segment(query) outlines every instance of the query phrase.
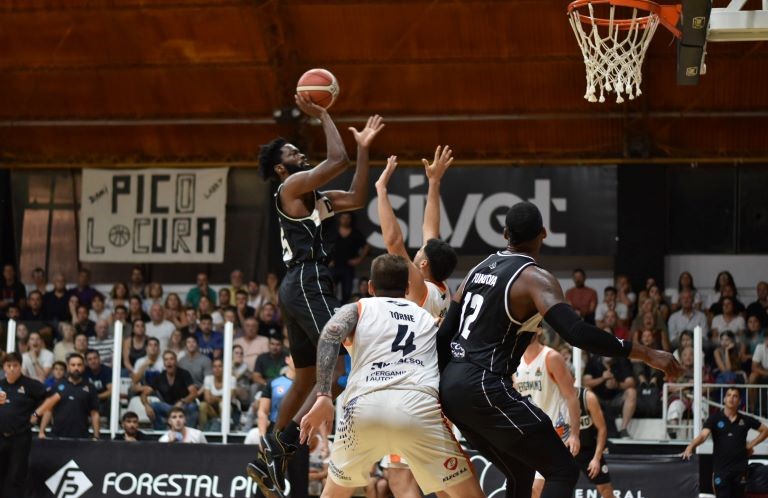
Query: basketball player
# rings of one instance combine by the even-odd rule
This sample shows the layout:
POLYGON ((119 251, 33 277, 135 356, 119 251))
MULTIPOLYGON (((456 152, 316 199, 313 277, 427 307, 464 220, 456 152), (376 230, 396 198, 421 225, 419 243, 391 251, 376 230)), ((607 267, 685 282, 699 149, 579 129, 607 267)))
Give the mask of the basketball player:
MULTIPOLYGON (((347 170, 348 160, 341 137, 328 112, 305 97, 296 95, 296 104, 306 114, 321 121, 327 142, 327 159, 312 168, 297 147, 280 138, 262 147, 259 158, 261 172, 265 179, 274 178, 280 181, 275 197, 283 251, 283 259, 288 269, 279 289, 279 299, 288 333, 296 374, 292 388, 281 403, 278 418, 274 425, 275 432, 263 436, 259 457, 248 465, 248 473, 264 491, 282 496, 285 488, 285 467, 288 457, 298 449, 300 409, 315 386, 316 345, 322 328, 339 306, 334 294, 332 275, 327 265, 331 258, 334 228, 332 221, 334 214, 362 208, 367 200, 369 167, 368 156, 371 143, 384 126, 379 115, 369 118, 366 126, 361 132, 350 127, 358 146, 356 171, 348 191, 322 191, 317 190, 347 170)), ((339 361, 338 369, 343 372, 343 361, 339 361)))
POLYGON ((452 498, 474 498, 484 496, 471 469, 471 465, 445 423, 438 399, 439 378, 435 338, 437 327, 431 314, 405 298, 409 283, 408 262, 400 256, 386 254, 375 258, 372 264, 369 291, 373 296, 342 307, 325 326, 318 344, 317 365, 318 392, 315 404, 301 422, 301 437, 304 442, 327 424, 329 428, 335 418, 331 390, 334 368, 340 345, 344 343, 351 355, 352 366, 343 400, 343 414, 332 450, 329 467, 329 479, 322 493, 322 498, 346 498, 352 496, 355 487, 367 485, 371 465, 384 455, 394 453, 406 458, 419 485, 425 493, 442 491, 452 498))
MULTIPOLYGON (((540 326, 525 351, 513 379, 515 389, 523 396, 529 396, 535 405, 543 410, 552 422, 556 432, 574 457, 579 453, 580 444, 579 427, 579 410, 577 394, 574 388, 574 379, 561 354, 541 343, 543 330, 540 326)), ((532 498, 539 498, 544 484, 544 478, 540 473, 536 472, 532 490, 532 498)))
POLYGON ((554 330, 572 345, 603 356, 621 356, 639 359, 675 378, 681 373, 681 367, 671 354, 619 339, 581 320, 566 302, 557 279, 535 263, 546 233, 538 208, 531 202, 521 202, 511 207, 506 216, 504 234, 509 246, 488 257, 470 271, 451 305, 438 334, 438 348, 445 366, 440 382, 441 401, 447 417, 456 424, 468 441, 507 476, 507 497, 521 498, 530 496, 535 471, 539 471, 547 480, 542 493, 543 498, 571 498, 578 475, 578 469, 573 458, 558 437, 548 416, 527 398, 521 396, 511 385, 511 377, 543 317, 554 330))
MULTIPOLYGON (((457 257, 453 248, 447 243, 439 239, 440 219, 440 182, 445 172, 453 161, 452 152, 448 146, 443 147, 437 146, 432 164, 427 159, 422 159, 429 185, 423 221, 423 243, 413 261, 409 258, 402 232, 389 199, 387 188, 389 181, 397 166, 396 156, 389 157, 385 169, 376 183, 378 212, 383 237, 388 253, 402 256, 408 262, 409 272, 409 286, 406 298, 425 309, 436 318, 443 318, 450 304, 450 292, 445 280, 452 274, 457 262, 457 257)), ((388 455, 381 461, 381 467, 389 469, 388 481, 395 498, 421 498, 421 494, 413 474, 408 469, 407 461, 396 455, 388 455)))
POLYGON ((578 400, 580 411, 580 440, 581 448, 575 459, 578 466, 596 488, 602 498, 614 498, 614 493, 609 472, 603 456, 607 440, 607 427, 598 397, 590 390, 585 388, 578 388, 578 400))

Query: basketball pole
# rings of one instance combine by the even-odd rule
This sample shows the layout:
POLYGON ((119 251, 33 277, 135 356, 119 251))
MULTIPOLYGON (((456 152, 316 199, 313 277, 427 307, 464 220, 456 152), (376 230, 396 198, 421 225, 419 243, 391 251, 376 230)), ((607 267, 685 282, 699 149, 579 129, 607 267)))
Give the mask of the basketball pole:
POLYGON ((693 405, 693 437, 696 437, 702 431, 702 418, 701 418, 703 386, 703 347, 702 326, 696 326, 693 331, 694 341, 693 347, 694 351, 694 382, 693 405))
POLYGON ((112 381, 110 404, 110 429, 111 439, 114 439, 118 431, 120 404, 121 380, 122 351, 123 341, 123 323, 116 320, 114 328, 114 347, 112 369, 112 381))
POLYGON ((582 353, 581 349, 573 346, 572 355, 572 360, 574 369, 575 383, 575 387, 580 388, 582 387, 582 369, 583 371, 582 353))
POLYGON ((16 321, 10 318, 8 322, 7 339, 7 343, 6 352, 9 353, 15 352, 16 340, 16 321))
POLYGON ((224 330, 223 374, 222 385, 223 390, 222 397, 221 416, 222 440, 223 444, 227 444, 229 432, 230 432, 231 413, 232 383, 231 383, 233 368, 232 369, 233 327, 233 322, 226 322, 224 330))

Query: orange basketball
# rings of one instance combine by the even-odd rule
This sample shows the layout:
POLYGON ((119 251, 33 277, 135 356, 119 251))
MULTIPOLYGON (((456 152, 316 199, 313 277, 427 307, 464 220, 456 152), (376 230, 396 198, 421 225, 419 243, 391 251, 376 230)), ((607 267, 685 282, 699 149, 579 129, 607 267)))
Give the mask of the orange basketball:
POLYGON ((306 71, 300 78, 297 85, 297 91, 300 95, 309 97, 312 102, 327 109, 333 104, 339 93, 339 86, 336 78, 331 72, 324 69, 317 68, 306 71))

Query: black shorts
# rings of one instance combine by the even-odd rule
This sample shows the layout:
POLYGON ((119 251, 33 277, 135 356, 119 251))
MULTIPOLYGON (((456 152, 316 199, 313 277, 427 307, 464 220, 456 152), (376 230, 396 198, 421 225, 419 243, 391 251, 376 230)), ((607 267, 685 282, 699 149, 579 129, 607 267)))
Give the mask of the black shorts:
POLYGON ((322 329, 340 305, 334 293, 333 279, 330 270, 323 263, 307 262, 291 267, 280 284, 279 295, 283 319, 288 331, 292 358, 296 368, 312 367, 316 365, 317 344, 322 329))
POLYGON ((607 484, 611 482, 610 475, 608 471, 608 467, 603 456, 601 454, 600 463, 600 472, 594 479, 590 478, 588 468, 589 464, 594 456, 595 448, 584 448, 582 447, 575 459, 577 465, 584 475, 589 479, 591 483, 596 485, 607 484))
POLYGON ((713 475, 713 490, 717 498, 742 498, 745 496, 746 484, 746 471, 732 471, 730 472, 715 472, 713 475))

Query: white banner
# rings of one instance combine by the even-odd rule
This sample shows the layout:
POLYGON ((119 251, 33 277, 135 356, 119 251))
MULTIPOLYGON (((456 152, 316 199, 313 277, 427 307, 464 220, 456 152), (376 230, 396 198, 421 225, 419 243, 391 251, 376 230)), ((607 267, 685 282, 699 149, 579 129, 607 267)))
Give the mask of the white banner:
POLYGON ((224 254, 225 216, 227 196, 227 168, 210 169, 151 169, 133 170, 83 169, 80 232, 80 260, 88 262, 151 262, 155 263, 222 262, 224 254))

